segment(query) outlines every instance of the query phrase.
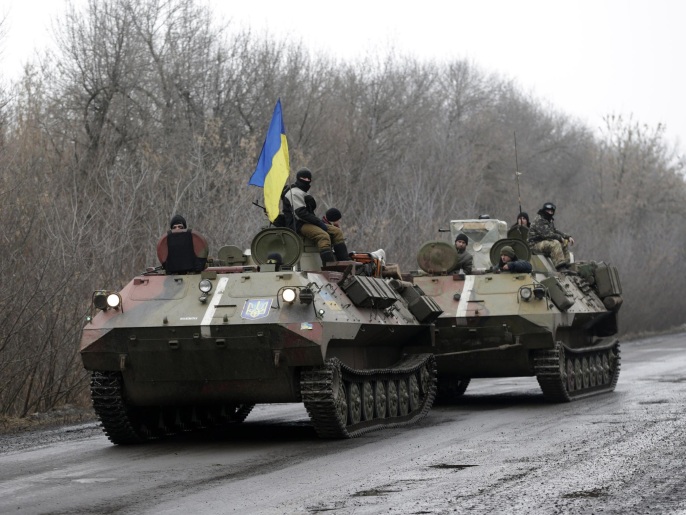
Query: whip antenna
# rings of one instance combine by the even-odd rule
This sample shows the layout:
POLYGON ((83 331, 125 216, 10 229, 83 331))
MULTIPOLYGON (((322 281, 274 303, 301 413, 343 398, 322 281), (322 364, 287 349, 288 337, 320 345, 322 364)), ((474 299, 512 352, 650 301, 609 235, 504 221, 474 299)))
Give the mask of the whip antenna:
POLYGON ((513 131, 514 140, 515 158, 516 167, 515 176, 517 187, 518 196, 519 210, 520 214, 522 211, 521 198, 520 187, 519 176, 521 175, 518 168, 517 144, 516 139, 516 131, 513 131))

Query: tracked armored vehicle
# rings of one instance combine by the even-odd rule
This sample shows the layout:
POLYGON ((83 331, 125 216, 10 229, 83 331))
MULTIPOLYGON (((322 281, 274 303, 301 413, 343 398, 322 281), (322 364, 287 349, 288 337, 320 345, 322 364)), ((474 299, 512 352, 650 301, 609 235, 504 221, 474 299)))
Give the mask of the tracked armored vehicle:
POLYGON ((322 267, 318 249, 288 229, 277 228, 261 231, 254 239, 249 253, 231 245, 221 248, 216 259, 205 260, 208 254, 206 240, 196 232, 171 231, 157 243, 161 266, 138 275, 120 291, 95 291, 92 300, 92 314, 83 331, 80 351, 85 368, 92 372, 91 391, 94 408, 109 439, 116 444, 138 443, 183 431, 244 421, 255 404, 303 402, 319 436, 329 438, 354 437, 374 429, 410 424, 426 414, 432 405, 436 389, 436 370, 432 350, 433 322, 441 312, 434 302, 371 254, 359 253, 357 259, 322 267))
POLYGON ((584 261, 573 263, 568 271, 558 272, 548 257, 530 252, 525 235, 516 229, 508 232, 505 222, 493 219, 450 221, 451 241, 430 241, 423 245, 418 254, 419 271, 413 274, 413 282, 435 300, 443 312, 436 322, 436 358, 439 376, 439 399, 453 401, 465 392, 472 378, 535 376, 546 398, 558 403, 614 390, 620 372, 620 346, 615 336, 618 331, 618 311, 622 303, 621 288, 616 268, 602 262, 584 261), (533 273, 492 273, 491 268, 499 262, 500 250, 506 245, 513 248, 518 258, 531 261, 533 273), (456 269, 457 257, 453 242, 460 232, 469 237, 468 251, 474 256, 474 271, 469 276, 456 269))

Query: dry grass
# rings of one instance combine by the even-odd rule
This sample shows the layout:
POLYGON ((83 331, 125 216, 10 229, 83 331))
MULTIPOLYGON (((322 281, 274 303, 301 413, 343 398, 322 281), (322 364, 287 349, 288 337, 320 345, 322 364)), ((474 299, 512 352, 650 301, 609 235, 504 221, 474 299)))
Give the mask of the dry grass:
POLYGON ((16 417, 0 416, 0 434, 7 434, 18 433, 35 429, 55 427, 90 422, 98 420, 92 408, 73 405, 65 405, 45 413, 35 413, 27 417, 22 418, 16 417))

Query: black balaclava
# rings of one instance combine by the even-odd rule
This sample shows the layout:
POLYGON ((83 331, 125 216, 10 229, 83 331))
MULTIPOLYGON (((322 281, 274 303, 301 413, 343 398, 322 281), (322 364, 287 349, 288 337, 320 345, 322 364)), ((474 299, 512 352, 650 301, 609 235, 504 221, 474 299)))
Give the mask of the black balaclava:
POLYGON ((174 227, 173 226, 178 224, 182 224, 184 229, 187 229, 187 225, 186 221, 184 217, 178 214, 176 214, 171 218, 170 223, 170 229, 174 227))
POLYGON ((302 190, 306 192, 310 189, 312 177, 312 174, 310 170, 306 168, 302 168, 296 173, 296 178, 295 185, 302 190))

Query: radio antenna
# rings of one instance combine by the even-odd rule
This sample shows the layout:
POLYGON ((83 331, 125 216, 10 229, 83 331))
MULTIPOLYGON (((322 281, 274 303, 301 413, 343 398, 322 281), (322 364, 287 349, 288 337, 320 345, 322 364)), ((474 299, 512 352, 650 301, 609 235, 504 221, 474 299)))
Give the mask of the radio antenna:
POLYGON ((520 187, 519 176, 521 175, 518 168, 517 142, 516 141, 516 131, 513 131, 514 138, 515 160, 516 165, 515 178, 517 186, 518 197, 519 209, 519 213, 523 212, 522 211, 521 198, 520 187))

